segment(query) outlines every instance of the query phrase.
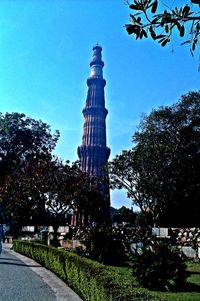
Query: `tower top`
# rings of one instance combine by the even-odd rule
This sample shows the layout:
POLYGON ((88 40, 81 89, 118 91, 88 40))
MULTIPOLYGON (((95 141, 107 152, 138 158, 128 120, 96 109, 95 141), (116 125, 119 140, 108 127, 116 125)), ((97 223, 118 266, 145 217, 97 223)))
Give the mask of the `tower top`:
POLYGON ((102 57, 101 50, 102 52, 102 48, 97 42, 97 45, 93 47, 93 52, 92 61, 90 62, 90 66, 95 65, 101 65, 102 67, 104 66, 104 62, 102 61, 102 57))
POLYGON ((98 42, 97 42, 95 46, 93 48, 94 51, 97 47, 98 49, 99 47, 100 51, 102 51, 102 47, 100 46, 98 42))
POLYGON ((98 45, 98 42, 97 45, 93 47, 93 52, 92 59, 90 63, 91 70, 90 77, 98 77, 103 78, 102 67, 103 69, 104 63, 102 60, 102 56, 101 51, 102 51, 102 47, 98 45))

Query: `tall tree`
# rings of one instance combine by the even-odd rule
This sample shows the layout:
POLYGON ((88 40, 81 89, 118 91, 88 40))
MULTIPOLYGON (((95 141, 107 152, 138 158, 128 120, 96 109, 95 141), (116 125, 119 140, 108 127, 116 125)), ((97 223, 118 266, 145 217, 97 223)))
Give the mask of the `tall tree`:
POLYGON ((99 226, 104 224, 109 224, 110 221, 109 210, 110 205, 109 200, 108 189, 107 174, 105 171, 105 177, 95 177, 93 174, 92 176, 80 170, 78 165, 76 163, 74 166, 76 173, 76 183, 78 183, 77 188, 75 185, 75 197, 74 195, 75 202, 74 207, 76 212, 78 213, 76 217, 79 225, 95 224, 99 226), (84 220, 81 218, 84 217, 84 220))
POLYGON ((175 1, 166 4, 162 1, 154 0, 134 0, 132 4, 127 1, 128 5, 132 12, 130 15, 130 23, 125 25, 126 29, 129 35, 134 35, 136 39, 141 39, 149 37, 158 42, 163 47, 172 40, 173 34, 178 31, 180 37, 182 38, 186 37, 182 44, 189 44, 192 55, 198 45, 198 42, 200 34, 200 15, 199 8, 200 4, 199 0, 192 0, 179 7, 175 5, 175 1))
POLYGON ((97 186, 98 179, 90 176, 86 173, 81 171, 78 164, 75 162, 70 166, 68 161, 64 163, 55 158, 46 164, 45 168, 46 172, 44 171, 41 179, 40 179, 42 194, 45 199, 45 206, 49 219, 50 224, 53 226, 54 232, 54 242, 56 245, 57 237, 57 232, 59 225, 66 224, 66 214, 73 212, 73 216, 78 212, 77 218, 80 217, 77 221, 77 225, 86 225, 86 221, 89 224, 101 224, 104 219, 102 216, 102 212, 104 212, 104 200, 102 195, 97 186))
POLYGON ((0 202, 7 214, 9 218, 21 225, 29 223, 44 225, 45 224, 52 224, 54 227, 55 237, 59 225, 66 222, 65 215, 72 209, 77 209, 85 215, 90 216, 90 220, 96 223, 100 221, 103 205, 101 193, 97 190, 97 180, 89 177, 86 173, 83 173, 75 163, 70 166, 68 162, 63 162, 52 156, 52 151, 56 145, 59 135, 57 131, 52 135, 49 126, 41 121, 37 121, 22 114, 16 113, 10 114, 0 115, 0 202))
MULTIPOLYGON (((53 234, 53 243, 56 247, 58 243, 57 236, 57 231, 60 225, 65 225, 67 220, 67 214, 73 209, 75 190, 75 184, 78 190, 78 185, 76 177, 76 174, 73 169, 69 164, 69 162, 63 162, 55 157, 51 160, 47 160, 42 162, 39 168, 40 171, 39 178, 37 174, 37 190, 39 193, 39 198, 40 200, 37 205, 36 210, 40 208, 37 206, 43 203, 44 205, 46 215, 43 216, 47 219, 43 220, 43 224, 52 225, 54 233, 53 234)), ((34 197, 34 190, 33 195, 34 197)))
POLYGON ((23 205, 22 198, 27 198, 27 204, 32 202, 32 199, 28 198, 27 190, 28 190, 32 179, 39 161, 46 160, 51 158, 51 153, 55 147, 60 133, 57 130, 53 135, 51 132, 50 126, 44 123, 25 116, 25 114, 13 113, 7 113, 4 115, 0 113, 0 201, 3 205, 4 209, 13 215, 17 213, 15 205, 18 204, 20 209, 23 205))
POLYGON ((123 187, 127 189, 128 194, 141 209, 149 208, 153 212, 154 218, 159 225, 199 225, 199 218, 200 206, 199 202, 200 196, 200 92, 192 92, 183 96, 179 102, 171 106, 163 107, 152 111, 149 115, 142 118, 138 131, 134 133, 133 138, 134 145, 133 149, 117 157, 111 164, 111 178, 116 187, 123 187), (115 170, 116 166, 121 166, 122 173, 118 168, 118 174, 115 170))
POLYGON ((135 148, 125 151, 125 150, 119 155, 116 156, 108 165, 110 177, 110 185, 112 189, 123 189, 127 192, 127 196, 132 199, 134 205, 138 206, 144 215, 147 219, 147 223, 149 219, 146 213, 149 215, 149 211, 153 213, 153 218, 155 222, 158 214, 157 212, 157 208, 153 199, 149 195, 148 191, 146 189, 146 185, 148 182, 146 167, 146 162, 141 162, 137 156, 135 148))

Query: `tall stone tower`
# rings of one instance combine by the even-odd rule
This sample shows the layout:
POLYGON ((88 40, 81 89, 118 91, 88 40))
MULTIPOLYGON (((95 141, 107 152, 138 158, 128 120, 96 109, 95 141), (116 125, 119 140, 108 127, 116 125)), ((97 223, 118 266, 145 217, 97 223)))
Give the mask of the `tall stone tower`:
MULTIPOLYGON (((104 64, 101 53, 102 49, 98 44, 97 46, 93 47, 93 54, 92 59, 90 63, 90 76, 87 80, 88 91, 86 100, 86 104, 83 110, 84 121, 83 130, 82 142, 81 146, 79 146, 77 151, 80 162, 81 170, 88 173, 89 175, 94 177, 101 178, 104 174, 103 168, 106 163, 108 159, 110 154, 110 150, 107 146, 106 141, 106 117, 108 113, 107 109, 105 107, 105 102, 104 89, 106 82, 103 76, 103 68, 104 64)), ((109 196, 108 182, 103 188, 106 195, 109 196)), ((108 202, 110 206, 110 197, 108 202)))
POLYGON ((84 171, 91 175, 101 177, 103 173, 102 169, 109 157, 110 153, 110 149, 106 145, 106 117, 108 112, 105 106, 104 88, 107 82, 103 78, 103 68, 104 64, 101 53, 102 49, 99 45, 93 47, 93 53, 92 60, 90 63, 91 73, 90 71, 90 76, 87 80, 88 90, 86 104, 83 110, 84 120, 83 132, 82 141, 82 145, 78 147, 78 154, 80 161, 82 171, 84 171))

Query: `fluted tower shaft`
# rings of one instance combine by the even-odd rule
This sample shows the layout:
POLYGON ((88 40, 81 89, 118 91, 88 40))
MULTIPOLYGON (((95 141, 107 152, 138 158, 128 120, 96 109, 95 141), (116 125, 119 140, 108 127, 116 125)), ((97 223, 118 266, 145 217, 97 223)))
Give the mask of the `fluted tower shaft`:
POLYGON ((104 88, 107 82, 103 78, 103 68, 104 64, 101 53, 102 48, 98 45, 93 48, 93 53, 92 60, 90 63, 90 70, 91 68, 90 76, 87 80, 88 90, 86 101, 86 104, 83 110, 84 122, 83 130, 82 143, 78 148, 78 154, 82 171, 86 172, 92 176, 101 177, 103 174, 103 167, 107 161, 109 157, 110 153, 110 149, 106 146, 106 117, 108 112, 105 107, 105 103, 104 88))

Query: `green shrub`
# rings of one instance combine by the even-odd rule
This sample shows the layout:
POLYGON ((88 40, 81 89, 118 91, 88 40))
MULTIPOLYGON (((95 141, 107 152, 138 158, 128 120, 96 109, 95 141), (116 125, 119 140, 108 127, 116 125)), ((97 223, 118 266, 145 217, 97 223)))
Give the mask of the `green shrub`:
POLYGON ((161 300, 150 294, 147 290, 137 287, 132 279, 129 275, 125 275, 111 268, 89 259, 83 258, 74 253, 39 244, 35 244, 30 242, 18 241, 14 241, 13 246, 14 250, 32 258, 55 273, 61 278, 75 291, 80 295, 83 300, 88 301, 156 301, 161 300))
POLYGON ((176 249, 171 248, 167 243, 159 242, 154 242, 149 246, 143 249, 142 253, 137 253, 131 258, 133 271, 133 275, 137 278, 138 282, 144 287, 151 289, 160 290, 174 290, 183 285, 187 277, 186 270, 186 266, 181 257, 180 252, 176 249))
POLYGON ((47 245, 45 241, 39 238, 37 238, 32 240, 31 241, 31 242, 44 245, 47 245))
POLYGON ((101 228, 96 227, 96 228, 90 230, 87 234, 87 237, 86 244, 83 240, 83 244, 85 244, 85 248, 84 250, 79 248, 75 250, 77 254, 91 259, 107 265, 123 265, 127 260, 126 251, 125 253, 125 248, 121 240, 121 238, 117 237, 116 233, 112 232, 112 228, 99 227, 101 228))

